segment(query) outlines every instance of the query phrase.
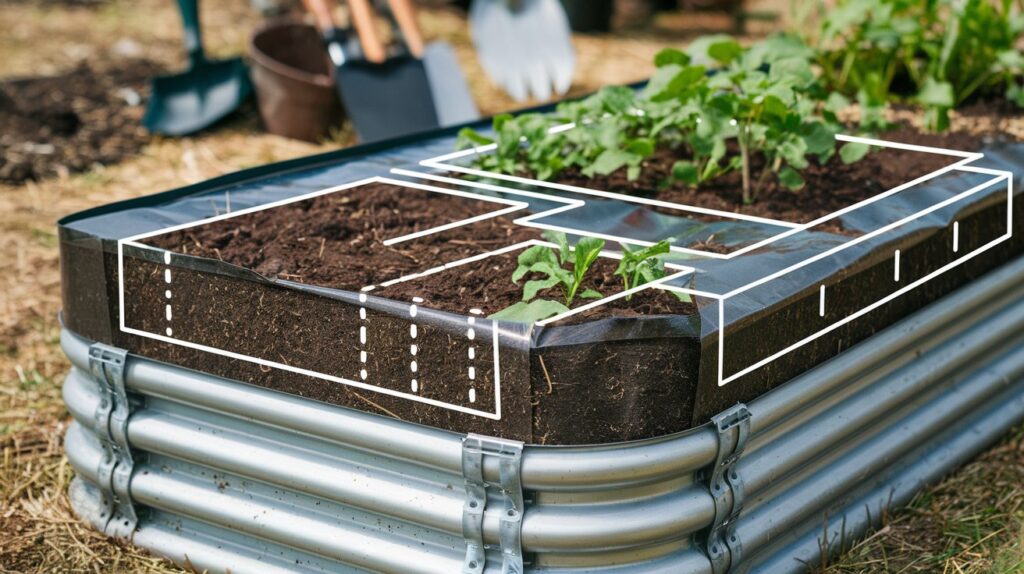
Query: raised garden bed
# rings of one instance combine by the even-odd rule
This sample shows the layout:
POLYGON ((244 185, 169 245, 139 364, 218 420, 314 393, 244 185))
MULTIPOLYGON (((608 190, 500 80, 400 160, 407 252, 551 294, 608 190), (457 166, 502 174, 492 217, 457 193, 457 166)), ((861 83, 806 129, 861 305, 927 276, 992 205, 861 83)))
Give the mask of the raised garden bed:
POLYGON ((114 218, 146 232, 105 243, 102 274, 92 265, 99 253, 65 230, 66 320, 72 330, 164 361, 313 398, 461 432, 477 432, 543 444, 586 444, 651 437, 686 429, 736 401, 748 400, 835 354, 1019 252, 1011 237, 1007 174, 1022 153, 1018 144, 974 142, 987 157, 976 161, 973 150, 934 152, 894 148, 893 161, 907 169, 900 183, 883 150, 869 155, 866 172, 881 174, 863 187, 851 182, 824 206, 815 201, 806 217, 790 217, 798 202, 766 202, 778 218, 624 195, 567 184, 480 173, 458 158, 417 150, 421 168, 354 182, 309 193, 287 190, 273 202, 248 196, 244 188, 181 199, 158 209, 130 210, 97 218, 114 218), (605 299, 575 301, 571 312, 528 325, 486 318, 520 299, 523 285, 511 282, 518 254, 545 241, 540 232, 554 228, 607 240, 583 287, 601 291, 605 299), (618 239, 639 245, 674 236, 666 283, 642 287, 627 299, 617 275, 618 239), (192 215, 205 200, 203 211, 233 211, 204 218, 192 215), (99 294, 85 270, 105 285, 99 294))
MULTIPOLYGON (((581 101, 562 103, 549 113, 496 117, 487 134, 479 126, 367 155, 359 161, 288 171, 228 187, 196 189, 162 205, 76 218, 63 228, 67 321, 73 331, 174 364, 430 426, 543 444, 589 444, 655 437, 691 428, 731 405, 761 395, 1022 252, 1013 181, 1024 164, 1024 146, 1005 133, 924 133, 885 122, 877 101, 862 99, 854 120, 844 86, 820 68, 822 55, 799 38, 779 36, 747 48, 726 37, 696 40, 687 53, 667 48, 656 57, 657 72, 643 89, 609 87, 581 101)), ((934 77, 918 95, 933 129, 950 123, 934 77)), ((1009 67, 1004 75, 982 76, 989 99, 998 88, 1013 96, 1017 81, 1009 67)), ((931 70, 957 94, 956 69, 931 70)))

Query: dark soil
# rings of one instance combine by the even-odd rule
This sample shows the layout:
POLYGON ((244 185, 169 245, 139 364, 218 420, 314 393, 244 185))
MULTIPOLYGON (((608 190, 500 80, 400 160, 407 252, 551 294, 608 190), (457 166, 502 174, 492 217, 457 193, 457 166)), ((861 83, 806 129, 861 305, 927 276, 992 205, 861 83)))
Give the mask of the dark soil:
POLYGON ((415 189, 382 184, 371 184, 217 222, 152 238, 148 242, 152 245, 180 253, 216 259, 255 271, 269 278, 278 278, 325 287, 352 290, 429 268, 442 262, 453 261, 522 241, 540 238, 540 231, 512 224, 510 217, 499 217, 386 247, 382 241, 504 208, 501 204, 477 201, 415 189))
MULTIPOLYGON (((537 230, 514 225, 509 218, 500 217, 387 247, 382 241, 478 215, 504 206, 415 189, 383 184, 371 184, 156 237, 147 241, 152 245, 180 253, 217 259, 275 278, 350 291, 508 245, 541 237, 537 230)), ((462 314, 475 306, 489 315, 522 300, 522 282, 540 277, 527 277, 518 285, 510 281, 517 264, 517 252, 492 257, 417 280, 403 282, 375 290, 373 294, 405 302, 421 296, 426 307, 462 314)), ((631 298, 613 301, 598 316, 630 316, 656 314, 689 314, 693 307, 668 294, 642 292, 631 298)), ((607 296, 624 290, 621 279, 613 275, 619 261, 601 257, 591 269, 582 290, 590 287, 607 296)), ((563 300, 559 287, 540 293, 541 298, 563 300)), ((577 298, 572 307, 585 305, 589 300, 577 298)), ((577 317, 594 318, 597 309, 577 317)))
POLYGON ((107 70, 98 70, 85 65, 59 76, 7 80, 0 85, 0 182, 17 185, 27 181, 87 170, 96 165, 108 165, 134 155, 148 140, 149 136, 140 123, 149 77, 162 72, 158 64, 145 60, 128 60, 118 66, 107 70))
MULTIPOLYGON (((560 183, 601 190, 655 198, 665 201, 798 223, 805 223, 881 193, 954 162, 956 158, 898 150, 869 154, 861 161, 846 165, 836 156, 823 165, 811 159, 811 165, 801 173, 807 183, 801 190, 794 192, 771 180, 767 182, 755 204, 745 205, 742 199, 741 174, 737 171, 715 179, 695 188, 679 183, 662 188, 662 183, 669 178, 673 164, 683 158, 678 151, 661 150, 645 163, 640 178, 628 182, 624 169, 607 176, 586 178, 577 171, 568 171, 555 179, 560 183)), ((921 134, 906 126, 878 137, 894 141, 964 150, 974 150, 980 146, 984 138, 960 132, 937 134, 921 134)), ((752 171, 757 177, 764 160, 755 156, 752 171)))

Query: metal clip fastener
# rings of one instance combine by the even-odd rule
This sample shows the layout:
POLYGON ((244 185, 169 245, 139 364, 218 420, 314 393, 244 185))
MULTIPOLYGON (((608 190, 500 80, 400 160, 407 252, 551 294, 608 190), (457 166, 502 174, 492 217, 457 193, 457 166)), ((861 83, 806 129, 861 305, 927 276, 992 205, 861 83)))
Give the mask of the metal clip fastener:
POLYGON ((463 511, 463 534, 468 548, 463 568, 463 574, 479 574, 483 572, 487 563, 486 547, 483 541, 483 521, 488 502, 488 485, 483 475, 484 462, 489 456, 497 459, 500 472, 500 494, 503 501, 499 524, 499 534, 502 556, 502 574, 523 574, 524 564, 521 541, 521 526, 524 509, 524 500, 520 476, 523 443, 470 434, 463 439, 462 466, 467 495, 463 511))
POLYGON ((133 404, 126 390, 124 375, 127 352, 101 343, 95 343, 89 347, 89 365, 90 373, 100 389, 100 403, 94 415, 94 426, 105 452, 98 470, 99 486, 106 494, 104 499, 109 501, 107 522, 104 532, 113 537, 129 538, 136 528, 138 517, 130 498, 130 482, 134 465, 127 437, 127 427, 133 404))
POLYGON ((739 404, 711 418, 718 436, 718 450, 715 462, 708 475, 707 485, 715 504, 715 516, 707 537, 705 550, 711 562, 713 573, 719 574, 727 571, 733 563, 738 562, 740 551, 739 541, 731 532, 735 519, 742 509, 745 495, 742 479, 735 468, 749 438, 751 413, 745 405, 739 404))

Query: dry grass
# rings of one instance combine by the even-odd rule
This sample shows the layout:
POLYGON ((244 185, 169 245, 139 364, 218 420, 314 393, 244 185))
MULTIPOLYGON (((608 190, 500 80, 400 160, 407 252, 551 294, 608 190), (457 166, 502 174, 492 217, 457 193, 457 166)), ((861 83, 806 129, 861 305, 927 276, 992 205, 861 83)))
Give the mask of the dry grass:
POLYGON ((920 494, 908 508, 899 512, 882 528, 854 547, 825 570, 830 574, 865 573, 939 572, 953 574, 1024 573, 1024 439, 1024 429, 1017 429, 1001 443, 936 486, 920 494))
MULTIPOLYGON (((67 365, 58 348, 60 288, 55 220, 73 211, 206 179, 226 172, 330 149, 336 142, 316 146, 260 133, 257 119, 251 111, 216 130, 194 138, 152 141, 138 156, 115 166, 97 166, 86 173, 16 187, 0 187, 0 252, 7 264, 0 285, 0 572, 181 572, 130 547, 112 544, 73 517, 65 492, 73 472, 62 455, 61 439, 70 419, 61 402, 60 387, 67 365)), ((1020 433, 920 499, 912 510, 897 515, 890 525, 833 567, 834 572, 914 571, 919 572, 1007 572, 1019 567, 1024 546, 1021 515, 1024 454, 1020 433)), ((51 0, 43 4, 22 1, 0 4, 0 78, 63 72, 85 59, 100 68, 117 65, 120 58, 143 56, 176 70, 181 64, 177 15, 170 0, 111 0, 96 7, 65 7, 51 0)), ((604 84, 636 81, 649 75, 651 56, 664 45, 682 43, 693 31, 682 34, 665 29, 676 25, 670 20, 662 28, 641 34, 623 33, 608 38, 578 37, 579 71, 573 93, 587 92, 604 84)), ((487 82, 473 56, 462 20, 443 9, 422 16, 428 35, 453 42, 481 110, 491 114, 516 105, 487 82)), ((213 54, 227 55, 244 50, 246 32, 256 20, 243 0, 202 3, 207 45, 213 54)))

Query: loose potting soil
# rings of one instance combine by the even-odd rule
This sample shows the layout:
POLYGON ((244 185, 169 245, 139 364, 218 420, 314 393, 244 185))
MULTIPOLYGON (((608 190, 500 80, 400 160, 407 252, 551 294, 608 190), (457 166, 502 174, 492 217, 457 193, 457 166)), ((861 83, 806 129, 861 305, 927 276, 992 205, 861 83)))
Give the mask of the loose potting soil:
POLYGON ((97 164, 108 165, 136 153, 148 139, 148 135, 140 123, 149 78, 163 71, 157 64, 144 60, 130 60, 109 70, 98 70, 84 64, 70 72, 56 76, 8 80, 0 83, 0 168, 0 182, 18 185, 29 180, 88 170, 97 164))

